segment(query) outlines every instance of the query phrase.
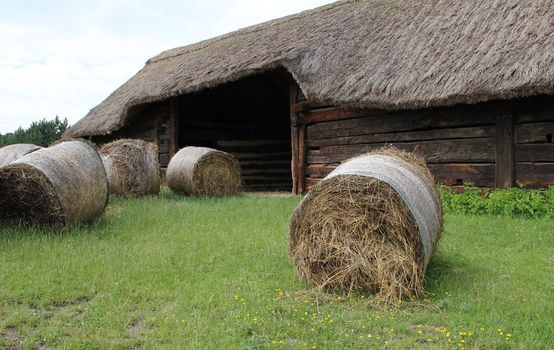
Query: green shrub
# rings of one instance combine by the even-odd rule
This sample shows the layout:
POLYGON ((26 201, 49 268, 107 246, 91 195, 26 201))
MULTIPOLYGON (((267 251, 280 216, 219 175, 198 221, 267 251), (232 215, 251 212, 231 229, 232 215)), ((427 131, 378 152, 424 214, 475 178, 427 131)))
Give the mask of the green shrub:
POLYGON ((444 211, 448 212, 478 215, 484 214, 531 218, 554 217, 554 186, 547 189, 524 189, 520 188, 500 189, 491 191, 484 195, 481 194, 481 189, 474 187, 465 187, 463 193, 456 194, 449 188, 445 186, 439 186, 444 211))

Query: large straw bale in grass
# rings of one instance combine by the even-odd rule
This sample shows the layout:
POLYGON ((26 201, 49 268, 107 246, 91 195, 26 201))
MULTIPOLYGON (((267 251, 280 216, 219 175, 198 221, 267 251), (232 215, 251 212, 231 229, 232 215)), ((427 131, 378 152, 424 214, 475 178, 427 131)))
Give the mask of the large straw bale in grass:
POLYGON ((42 147, 32 144, 13 144, 0 148, 0 167, 7 165, 12 162, 26 155, 42 148, 42 147))
POLYGON ((76 140, 59 143, 50 147, 35 151, 0 169, 0 220, 5 221, 30 223, 61 228, 66 226, 90 221, 101 216, 106 206, 108 198, 108 188, 105 170, 101 160, 95 149, 85 142, 76 140))
POLYGON ((377 300, 397 302, 404 296, 413 296, 422 290, 425 271, 442 231, 442 215, 440 199, 432 177, 423 160, 418 157, 392 149, 387 149, 379 152, 363 155, 349 160, 339 166, 323 180, 313 187, 295 211, 291 220, 289 250, 290 256, 302 280, 330 290, 365 291, 377 294, 377 300))
POLYGON ((157 194, 160 190, 160 177, 159 172, 158 149, 156 144, 137 139, 121 139, 103 145, 99 150, 107 175, 110 193, 113 194, 126 196, 131 195, 136 196, 152 194, 157 194))
POLYGON ((210 148, 189 146, 182 149, 172 158, 168 166, 166 178, 167 185, 174 191, 188 195, 201 196, 221 196, 237 194, 241 191, 242 186, 240 168, 238 161, 231 154, 210 148))

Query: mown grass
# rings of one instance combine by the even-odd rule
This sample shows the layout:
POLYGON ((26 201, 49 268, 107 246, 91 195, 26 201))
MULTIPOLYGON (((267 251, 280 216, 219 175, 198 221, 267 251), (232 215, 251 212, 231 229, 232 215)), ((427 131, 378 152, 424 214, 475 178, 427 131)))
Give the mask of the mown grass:
POLYGON ((444 236, 428 270, 427 294, 416 302, 408 302, 399 308, 373 307, 368 295, 344 295, 320 293, 299 282, 287 256, 288 220, 300 197, 251 196, 204 200, 178 197, 165 191, 161 196, 137 200, 112 199, 103 219, 96 224, 59 234, 33 229, 0 228, 0 348, 130 349, 135 348, 257 349, 261 348, 376 349, 550 349, 554 343, 552 323, 554 316, 554 219, 521 219, 486 216, 447 215, 444 236))

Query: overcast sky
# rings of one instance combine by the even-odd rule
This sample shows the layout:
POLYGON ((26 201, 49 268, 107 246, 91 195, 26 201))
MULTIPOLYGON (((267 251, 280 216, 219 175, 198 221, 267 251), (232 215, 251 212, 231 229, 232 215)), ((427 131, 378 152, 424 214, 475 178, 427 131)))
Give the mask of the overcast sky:
POLYGON ((27 127, 31 122, 45 118, 52 119, 57 115, 74 123, 140 69, 149 58, 167 49, 192 43, 264 21, 316 7, 334 1, 330 0, 168 0, 147 1, 139 0, 97 0, 93 1, 47 0, 28 0, 18 1, 0 0, 0 133, 12 132, 20 126, 27 127))

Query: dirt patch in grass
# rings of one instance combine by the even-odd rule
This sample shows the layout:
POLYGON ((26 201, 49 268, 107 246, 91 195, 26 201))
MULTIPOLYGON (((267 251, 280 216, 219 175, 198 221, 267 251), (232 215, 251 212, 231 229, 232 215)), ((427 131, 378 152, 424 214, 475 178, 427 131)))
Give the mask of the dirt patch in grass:
POLYGON ((16 327, 11 326, 7 326, 0 334, 0 345, 4 349, 8 350, 12 350, 19 349, 22 343, 21 338, 17 333, 16 327))

